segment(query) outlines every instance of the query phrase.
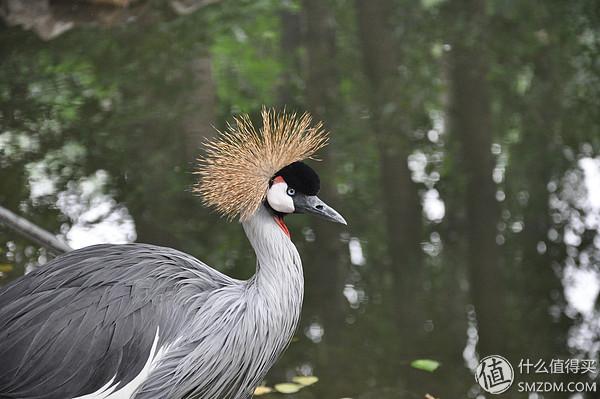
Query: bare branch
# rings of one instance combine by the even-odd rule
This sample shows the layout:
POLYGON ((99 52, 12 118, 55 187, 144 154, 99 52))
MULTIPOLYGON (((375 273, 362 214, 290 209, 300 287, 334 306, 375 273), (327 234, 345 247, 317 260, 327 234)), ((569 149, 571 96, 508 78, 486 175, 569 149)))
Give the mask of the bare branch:
POLYGON ((29 221, 17 215, 4 207, 0 206, 0 223, 6 226, 21 235, 37 243, 46 248, 53 253, 58 255, 72 250, 72 248, 54 235, 29 221))

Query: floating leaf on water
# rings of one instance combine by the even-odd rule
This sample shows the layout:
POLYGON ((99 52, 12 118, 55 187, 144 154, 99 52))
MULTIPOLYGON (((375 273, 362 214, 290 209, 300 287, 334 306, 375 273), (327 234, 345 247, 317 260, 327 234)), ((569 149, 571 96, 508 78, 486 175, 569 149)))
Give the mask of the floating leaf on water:
POLYGON ((429 359, 418 359, 411 362, 410 366, 416 369, 432 372, 436 370, 440 365, 441 364, 437 361, 429 359))
POLYGON ((428 393, 426 393, 424 399, 436 399, 435 397, 428 393))
POLYGON ((253 395, 256 396, 264 395, 272 392, 273 390, 272 388, 265 386, 258 386, 260 387, 256 387, 256 388, 253 395))
POLYGON ((315 376, 297 376, 292 379, 292 381, 303 386, 308 386, 314 384, 319 381, 319 378, 315 376))
POLYGON ((276 384, 274 387, 276 391, 285 394, 290 394, 298 392, 303 386, 298 384, 292 383, 279 383, 281 384, 276 384))
POLYGON ((0 272, 4 273, 8 273, 12 271, 13 269, 13 265, 11 264, 0 264, 0 272))

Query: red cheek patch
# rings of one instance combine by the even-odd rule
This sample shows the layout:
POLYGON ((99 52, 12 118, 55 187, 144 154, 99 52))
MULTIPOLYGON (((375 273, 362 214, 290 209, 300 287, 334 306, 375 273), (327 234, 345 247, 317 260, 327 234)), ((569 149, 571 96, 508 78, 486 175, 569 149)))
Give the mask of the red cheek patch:
POLYGON ((273 180, 273 184, 284 183, 285 183, 285 181, 282 176, 278 176, 273 180))

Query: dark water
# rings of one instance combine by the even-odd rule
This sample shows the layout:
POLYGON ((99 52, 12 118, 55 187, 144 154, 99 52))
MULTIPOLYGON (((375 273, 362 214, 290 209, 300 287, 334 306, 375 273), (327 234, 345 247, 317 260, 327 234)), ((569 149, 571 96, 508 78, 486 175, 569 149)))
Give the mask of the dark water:
MULTIPOLYGON (((48 26, 35 33, 5 24, 0 26, 0 204, 67 239, 75 248, 98 242, 149 242, 183 250, 233 276, 246 279, 254 272, 254 257, 239 225, 222 220, 202 207, 191 191, 194 163, 201 141, 237 113, 248 112, 256 119, 263 104, 311 112, 331 130, 331 144, 314 165, 324 182, 321 197, 341 212, 349 222, 348 227, 329 225, 305 216, 290 217, 288 224, 305 264, 306 294, 301 324, 295 340, 265 381, 271 386, 299 375, 317 375, 321 380, 290 398, 422 398, 428 393, 437 398, 477 397, 483 394, 472 373, 481 357, 498 353, 512 362, 518 381, 594 381, 592 374, 519 375, 520 360, 597 359, 600 346, 599 290, 600 286, 600 97, 598 16, 594 2, 438 1, 307 1, 300 2, 254 1, 218 2, 188 15, 178 15, 166 1, 141 1, 127 10, 54 1, 29 19, 48 23, 73 22, 76 27, 48 41, 48 26), (434 359, 442 364, 433 374, 409 366, 414 359, 434 359)), ((8 230, 0 230, 2 283, 51 257, 43 250, 8 230)), ((528 397, 582 397, 572 393, 538 393, 528 397)), ((515 384, 503 397, 527 397, 515 384)))

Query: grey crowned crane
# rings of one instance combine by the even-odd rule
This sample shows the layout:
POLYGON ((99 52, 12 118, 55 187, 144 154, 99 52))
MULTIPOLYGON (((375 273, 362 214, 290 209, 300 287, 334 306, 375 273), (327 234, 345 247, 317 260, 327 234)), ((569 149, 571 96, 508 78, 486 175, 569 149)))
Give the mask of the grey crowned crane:
POLYGON ((226 131, 207 143, 205 156, 199 160, 199 182, 195 189, 206 203, 231 220, 238 217, 257 257, 256 274, 248 280, 237 280, 215 270, 190 255, 173 249, 146 244, 96 245, 73 251, 56 258, 43 267, 0 289, 0 398, 112 399, 187 398, 224 399, 248 398, 287 346, 297 326, 303 298, 303 272, 300 258, 283 219, 291 213, 308 213, 345 225, 343 217, 317 197, 320 185, 318 174, 301 160, 309 157, 326 144, 327 136, 320 124, 312 125, 309 114, 299 117, 262 110, 263 127, 256 131, 248 116, 240 116, 226 131))

